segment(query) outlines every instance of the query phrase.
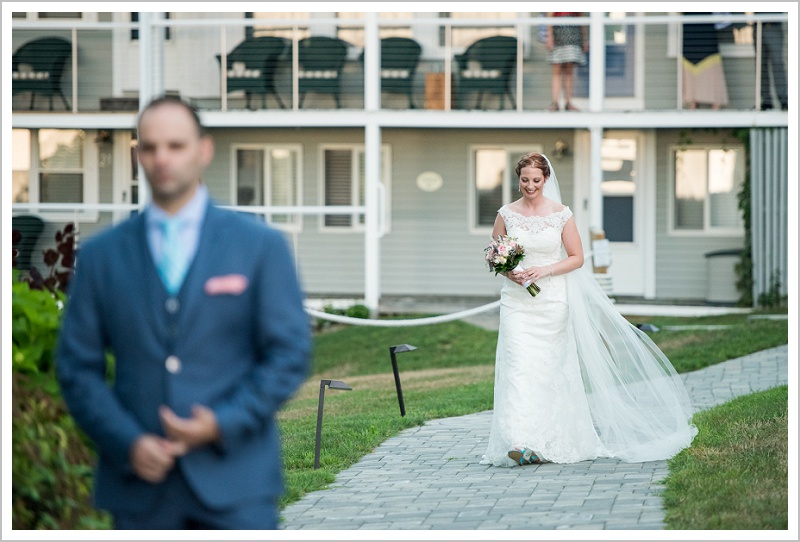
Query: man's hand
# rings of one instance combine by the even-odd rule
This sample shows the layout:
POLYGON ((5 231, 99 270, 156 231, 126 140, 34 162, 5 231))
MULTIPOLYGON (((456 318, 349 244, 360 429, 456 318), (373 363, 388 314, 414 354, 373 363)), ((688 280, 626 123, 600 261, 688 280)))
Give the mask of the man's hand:
POLYGON ((145 434, 138 438, 131 447, 130 461, 135 473, 144 480, 151 483, 158 483, 164 480, 167 474, 175 466, 175 458, 185 453, 188 449, 185 444, 168 440, 152 434, 145 434))
POLYGON ((190 449, 209 444, 219 440, 220 434, 215 414, 211 409, 201 405, 193 405, 191 418, 182 418, 178 416, 167 406, 162 406, 159 411, 161 420, 165 433, 170 440, 183 445, 190 449))

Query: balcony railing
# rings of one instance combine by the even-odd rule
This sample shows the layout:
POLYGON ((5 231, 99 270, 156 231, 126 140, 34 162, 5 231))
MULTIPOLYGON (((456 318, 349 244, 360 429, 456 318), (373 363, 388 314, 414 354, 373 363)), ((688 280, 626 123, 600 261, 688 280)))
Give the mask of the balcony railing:
MULTIPOLYGON (((777 45, 763 40, 768 24, 787 22, 787 14, 671 15, 610 13, 557 20, 541 16, 493 19, 417 18, 391 19, 380 17, 361 19, 312 18, 287 20, 223 18, 210 19, 182 18, 163 19, 143 17, 139 23, 77 22, 12 22, 13 51, 42 37, 58 37, 68 42, 71 50, 60 69, 46 72, 21 62, 14 66, 13 111, 96 112, 137 111, 141 94, 176 93, 206 111, 264 110, 368 110, 370 91, 379 83, 383 91, 375 109, 545 111, 552 105, 552 69, 547 60, 547 46, 538 40, 540 29, 554 25, 587 28, 590 44, 587 64, 574 67, 574 105, 584 111, 668 111, 685 109, 683 90, 684 24, 708 24, 700 46, 705 50, 719 48, 728 100, 723 110, 759 110, 769 96, 778 108, 783 97, 775 95, 763 74, 764 53, 777 45), (55 85, 40 85, 33 95, 22 82, 59 78, 55 85)), ((784 39, 779 56, 786 67, 787 46, 784 39)))

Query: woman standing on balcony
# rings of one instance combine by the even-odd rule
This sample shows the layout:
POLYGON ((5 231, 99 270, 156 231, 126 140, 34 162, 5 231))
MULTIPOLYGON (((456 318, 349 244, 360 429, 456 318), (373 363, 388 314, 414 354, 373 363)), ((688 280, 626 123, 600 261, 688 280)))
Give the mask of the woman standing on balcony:
MULTIPOLYGON (((586 64, 586 52, 588 52, 588 31, 586 27, 548 25, 548 32, 546 45, 547 51, 547 62, 552 65, 552 104, 548 107, 549 111, 559 111, 559 99, 562 89, 564 94, 564 109, 571 111, 579 110, 571 102, 574 83, 574 68, 576 63, 582 65, 586 64)), ((547 17, 579 17, 584 14, 577 12, 550 12, 547 17)))
MULTIPOLYGON (((683 56, 682 81, 683 106, 688 109, 696 109, 699 104, 709 104, 712 109, 717 110, 728 105, 728 96, 722 62, 719 50, 717 32, 714 23, 702 23, 684 24, 682 28, 682 52, 683 56)), ((711 15, 711 13, 690 13, 687 15, 711 15)))

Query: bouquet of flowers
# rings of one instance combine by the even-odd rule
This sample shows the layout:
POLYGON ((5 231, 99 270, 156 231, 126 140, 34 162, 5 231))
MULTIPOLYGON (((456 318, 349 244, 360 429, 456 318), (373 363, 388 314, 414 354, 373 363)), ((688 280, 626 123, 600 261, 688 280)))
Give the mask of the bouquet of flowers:
MULTIPOLYGON (((518 243, 516 239, 507 235, 498 235, 497 239, 493 239, 489 246, 484 249, 485 255, 490 271, 494 271, 495 275, 511 271, 519 271, 523 270, 520 265, 524 255, 524 248, 518 243)), ((535 297, 540 292, 540 288, 534 283, 525 283, 524 285, 530 294, 535 297)))

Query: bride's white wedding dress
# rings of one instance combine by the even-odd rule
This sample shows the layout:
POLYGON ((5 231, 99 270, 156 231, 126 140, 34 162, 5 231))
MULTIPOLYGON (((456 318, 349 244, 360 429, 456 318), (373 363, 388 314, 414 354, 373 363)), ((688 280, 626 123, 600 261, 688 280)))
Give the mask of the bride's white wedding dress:
MULTIPOLYGON (((531 449, 543 460, 558 463, 571 463, 601 457, 613 457, 636 462, 670 457, 689 444, 697 431, 691 423, 691 409, 683 384, 668 361, 648 337, 624 320, 586 270, 582 269, 571 273, 544 278, 536 283, 542 290, 535 298, 523 287, 506 278, 501 292, 500 323, 496 356, 493 418, 487 450, 481 463, 502 466, 518 465, 507 454, 517 446, 531 449)), ((521 267, 544 266, 563 260, 562 229, 573 213, 568 207, 547 216, 524 216, 505 206, 499 212, 505 222, 507 233, 522 243, 525 253, 521 267)))

